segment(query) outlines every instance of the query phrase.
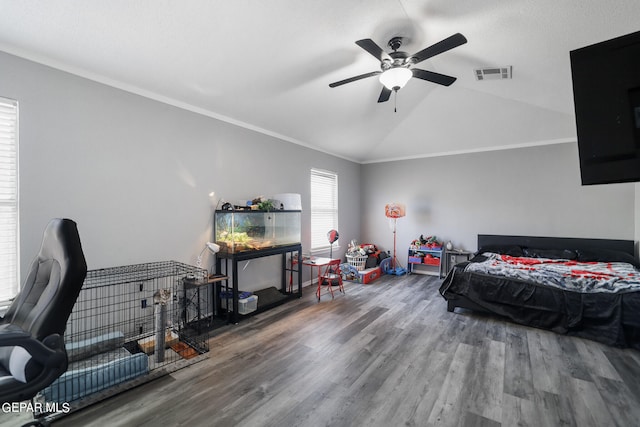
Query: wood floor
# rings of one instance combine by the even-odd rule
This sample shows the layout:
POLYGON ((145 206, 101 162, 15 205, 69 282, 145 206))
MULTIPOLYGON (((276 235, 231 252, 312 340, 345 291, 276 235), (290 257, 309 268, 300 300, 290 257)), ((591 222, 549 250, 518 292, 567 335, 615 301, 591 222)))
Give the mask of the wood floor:
POLYGON ((303 298, 229 327, 210 339, 211 358, 56 421, 55 426, 340 426, 636 426, 640 424, 640 351, 613 348, 589 341, 508 323, 500 319, 467 311, 446 312, 446 304, 437 291, 441 281, 431 276, 413 275, 402 277, 386 276, 369 285, 347 283, 346 295, 324 296, 318 304, 311 288, 305 288, 303 298))

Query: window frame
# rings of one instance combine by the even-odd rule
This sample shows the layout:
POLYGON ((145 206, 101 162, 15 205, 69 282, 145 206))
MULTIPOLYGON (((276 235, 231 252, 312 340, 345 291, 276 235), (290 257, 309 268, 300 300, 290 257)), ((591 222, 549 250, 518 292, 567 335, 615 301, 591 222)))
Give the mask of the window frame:
MULTIPOLYGON (((324 252, 332 248, 325 234, 332 229, 338 230, 339 210, 338 196, 339 194, 339 180, 336 172, 315 168, 311 168, 310 173, 310 213, 311 230, 310 253, 324 252), (330 188, 325 188, 328 194, 317 194, 317 189, 314 189, 314 185, 321 185, 322 180, 326 181, 324 185, 330 185, 330 188), (330 208, 318 208, 318 202, 330 202, 330 208), (322 225, 317 223, 324 216, 328 217, 323 220, 322 225), (318 226, 324 229, 321 231, 317 230, 318 226)), ((334 243, 333 248, 340 248, 340 239, 334 243)))
POLYGON ((0 217, 3 229, 7 223, 6 230, 0 229, 0 252, 3 258, 0 262, 0 309, 7 307, 12 299, 16 296, 20 288, 19 221, 19 108, 17 100, 4 97, 0 97, 0 158, 0 181, 0 217), (13 231, 8 230, 13 226, 13 231))

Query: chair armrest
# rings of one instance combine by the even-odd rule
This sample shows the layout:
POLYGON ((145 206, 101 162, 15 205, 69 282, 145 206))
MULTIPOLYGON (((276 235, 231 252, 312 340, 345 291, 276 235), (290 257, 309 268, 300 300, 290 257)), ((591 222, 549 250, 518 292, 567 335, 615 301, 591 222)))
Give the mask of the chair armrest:
POLYGON ((17 326, 10 324, 4 324, 0 326, 0 346, 7 346, 18 345, 11 343, 16 340, 20 340, 25 338, 30 338, 30 335, 17 326))
POLYGON ((0 347, 18 346, 24 348, 31 356, 36 361, 46 367, 57 367, 66 364, 66 352, 64 349, 64 343, 61 336, 57 334, 53 334, 47 337, 42 341, 36 340, 29 334, 13 324, 0 325, 0 347))
POLYGON ((62 337, 57 334, 53 334, 40 341, 32 337, 27 332, 12 324, 0 325, 0 347, 21 347, 30 355, 32 360, 41 365, 42 369, 35 376, 25 383, 18 380, 5 381, 0 388, 0 403, 23 401, 32 398, 41 390, 49 385, 67 369, 67 357, 62 337))

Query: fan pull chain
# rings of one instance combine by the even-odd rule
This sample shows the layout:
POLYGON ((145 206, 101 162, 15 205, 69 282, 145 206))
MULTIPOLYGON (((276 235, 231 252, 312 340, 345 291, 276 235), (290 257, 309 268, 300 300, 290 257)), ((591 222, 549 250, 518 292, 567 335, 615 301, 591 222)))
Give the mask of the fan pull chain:
POLYGON ((394 97, 394 113, 397 113, 397 96, 398 90, 393 91, 395 92, 394 97))

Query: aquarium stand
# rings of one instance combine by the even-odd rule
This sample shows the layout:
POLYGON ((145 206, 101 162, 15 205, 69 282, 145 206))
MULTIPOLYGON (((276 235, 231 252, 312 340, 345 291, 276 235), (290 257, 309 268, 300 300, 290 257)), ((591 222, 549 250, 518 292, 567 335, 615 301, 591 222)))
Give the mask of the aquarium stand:
POLYGON ((233 295, 230 317, 230 322, 234 323, 238 323, 239 319, 239 307, 238 262, 259 258, 280 255, 282 268, 281 280, 279 292, 284 296, 284 298, 269 304, 260 304, 259 298, 257 310, 251 313, 251 315, 264 311, 279 305, 288 301, 302 297, 302 284, 301 263, 292 263, 291 259, 301 259, 302 255, 301 243, 296 244, 291 244, 257 250, 249 250, 235 253, 223 252, 218 253, 216 257, 216 273, 228 276, 231 275, 231 288, 233 295))

